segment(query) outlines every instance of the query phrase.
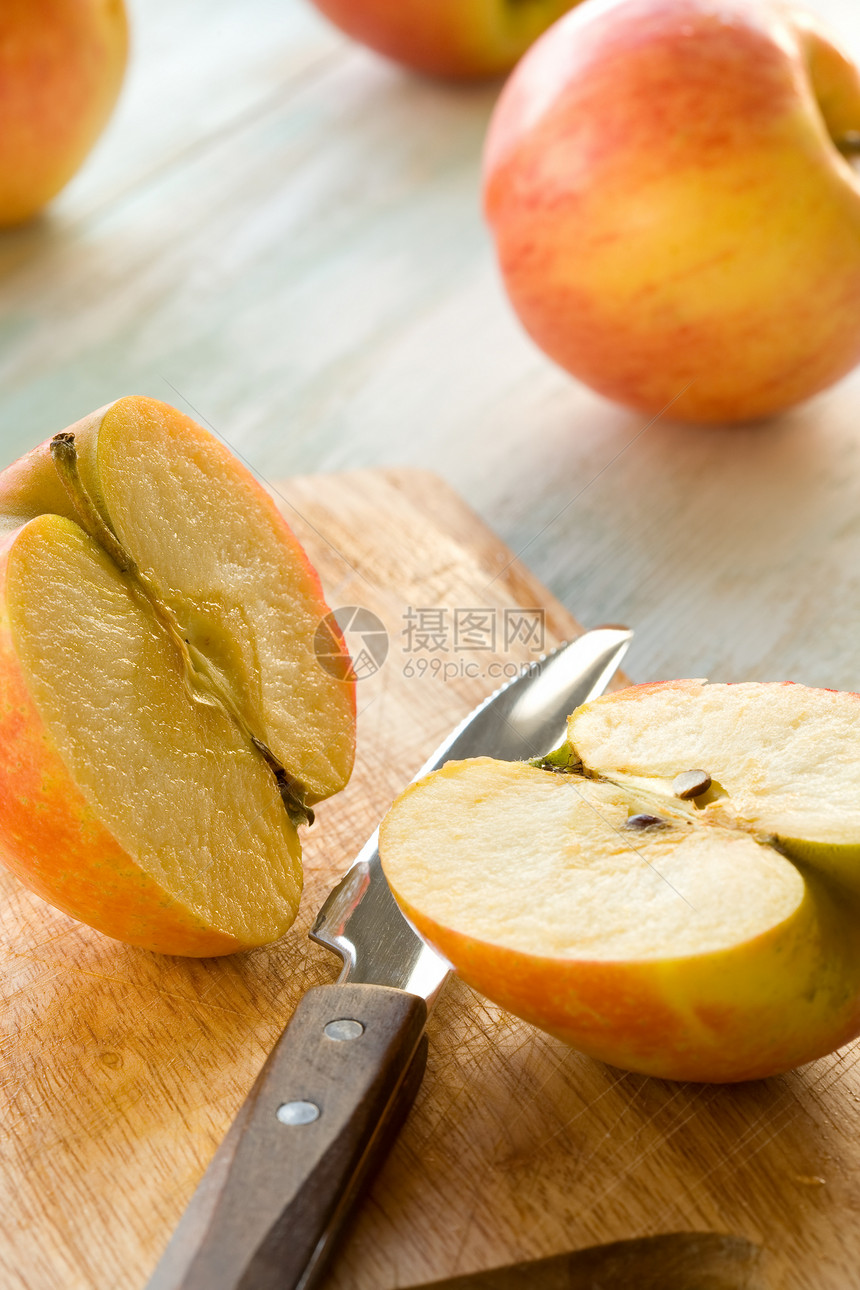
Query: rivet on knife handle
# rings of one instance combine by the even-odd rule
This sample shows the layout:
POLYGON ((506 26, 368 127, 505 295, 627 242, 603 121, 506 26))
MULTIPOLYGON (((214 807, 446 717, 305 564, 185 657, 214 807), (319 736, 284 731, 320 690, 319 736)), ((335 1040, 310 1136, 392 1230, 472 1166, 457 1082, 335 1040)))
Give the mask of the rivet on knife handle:
POLYGON ((390 1115, 423 1032, 427 1011, 424 999, 393 988, 361 984, 319 986, 305 995, 198 1188, 146 1290, 307 1290, 315 1281, 327 1242, 348 1199, 343 1192, 356 1186, 373 1157, 374 1140, 390 1115))

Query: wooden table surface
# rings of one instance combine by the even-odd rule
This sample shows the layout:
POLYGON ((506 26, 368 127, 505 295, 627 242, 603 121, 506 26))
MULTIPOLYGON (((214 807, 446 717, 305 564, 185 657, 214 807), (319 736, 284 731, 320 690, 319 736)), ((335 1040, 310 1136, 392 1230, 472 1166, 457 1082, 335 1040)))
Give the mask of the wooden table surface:
MULTIPOLYGON (((498 85, 460 89, 416 79, 348 43, 301 0, 130 0, 134 53, 119 110, 89 163, 41 220, 0 237, 0 461, 7 461, 97 406, 125 393, 150 393, 196 415, 236 448, 263 480, 368 465, 424 466, 442 474, 583 623, 626 622, 638 631, 626 668, 635 679, 704 675, 716 680, 785 679, 860 690, 860 370, 813 401, 766 425, 728 430, 655 423, 606 402, 555 369, 523 335, 503 295, 479 202, 479 156, 498 85)), ((860 60, 860 7, 855 0, 811 0, 856 57, 860 60)))

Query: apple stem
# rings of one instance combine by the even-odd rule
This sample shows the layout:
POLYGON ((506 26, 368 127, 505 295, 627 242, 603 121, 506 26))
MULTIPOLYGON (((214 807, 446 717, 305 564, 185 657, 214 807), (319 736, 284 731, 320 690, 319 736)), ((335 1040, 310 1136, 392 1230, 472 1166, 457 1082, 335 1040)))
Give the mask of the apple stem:
POLYGON ((569 742, 565 741, 560 747, 541 757, 535 758, 529 761, 529 766, 553 773, 574 774, 583 774, 583 762, 576 754, 569 742))
POLYGON ((211 671, 208 660, 185 636, 173 612, 157 593, 150 580, 142 571, 98 509, 81 478, 74 432, 64 431, 54 436, 50 444, 52 460, 84 530, 104 551, 121 573, 127 575, 134 591, 140 594, 177 650, 182 660, 183 681, 192 701, 222 710, 237 726, 243 735, 261 755, 275 778, 283 804, 294 827, 313 823, 314 813, 305 803, 306 787, 281 765, 268 746, 253 731, 229 692, 211 671))

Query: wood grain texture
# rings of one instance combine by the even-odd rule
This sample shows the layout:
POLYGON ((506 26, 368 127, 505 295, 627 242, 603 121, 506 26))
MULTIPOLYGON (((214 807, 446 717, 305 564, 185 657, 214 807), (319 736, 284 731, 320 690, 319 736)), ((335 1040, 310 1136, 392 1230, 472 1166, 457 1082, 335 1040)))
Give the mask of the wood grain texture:
MULTIPOLYGON (((359 758, 355 777, 343 795, 323 805, 306 846, 307 891, 296 927, 275 947, 224 960, 187 961, 159 958, 110 942, 52 910, 7 877, 2 879, 3 1107, 0 1284, 12 1290, 137 1290, 144 1285, 208 1163, 303 991, 335 976, 338 962, 305 939, 308 925, 327 888, 355 854, 393 797, 455 721, 498 682, 490 670, 529 659, 529 646, 462 655, 479 664, 478 676, 413 674, 417 658, 403 634, 408 609, 546 608, 547 645, 572 633, 575 622, 441 482, 425 472, 391 471, 304 478, 278 488, 285 512, 323 574, 333 605, 366 605, 387 623, 392 649, 378 673, 359 684, 359 758)), ((330 1268, 327 1290, 389 1290, 612 1241, 678 1231, 727 1232, 761 1245, 767 1290, 846 1290, 860 1258, 857 1045, 779 1079, 731 1087, 685 1086, 629 1075, 588 1060, 478 998, 454 979, 430 1020, 428 1073, 413 1112, 330 1268)))

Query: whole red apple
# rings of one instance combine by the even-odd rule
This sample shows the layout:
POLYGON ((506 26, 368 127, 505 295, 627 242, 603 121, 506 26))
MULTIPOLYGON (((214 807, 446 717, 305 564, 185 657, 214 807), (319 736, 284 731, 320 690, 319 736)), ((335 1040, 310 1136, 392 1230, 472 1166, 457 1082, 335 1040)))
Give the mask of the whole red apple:
POLYGON ((123 0, 4 0, 0 6, 0 226, 13 225, 32 217, 63 187, 79 168, 110 116, 122 82, 127 52, 127 26, 123 0))
POLYGON ((447 77, 472 78, 493 76, 508 72, 532 42, 552 23, 578 0, 313 0, 317 7, 348 35, 388 57, 421 72, 447 77))
POLYGON ((762 418, 794 404, 835 382, 860 360, 860 181, 845 156, 860 129, 860 73, 809 15, 763 0, 594 0, 560 20, 530 50, 506 86, 492 121, 485 156, 485 201, 509 295, 528 332, 551 357, 597 391, 652 415, 669 406, 677 418, 707 423, 762 418))

